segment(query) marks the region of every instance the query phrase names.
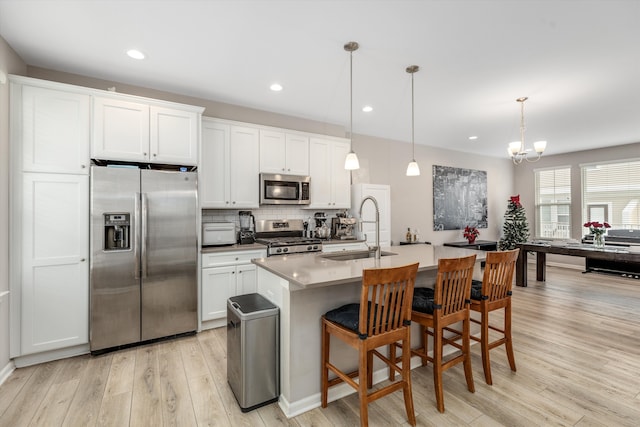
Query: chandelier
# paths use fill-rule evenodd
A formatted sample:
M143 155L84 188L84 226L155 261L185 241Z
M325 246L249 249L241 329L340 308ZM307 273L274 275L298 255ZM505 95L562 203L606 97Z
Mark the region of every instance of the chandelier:
M528 156L532 149L525 149L524 135L525 131L524 112L524 103L529 97L521 97L515 100L520 103L521 111L520 134L520 141L511 142L508 147L508 151L514 164L519 164L525 160L528 162L535 162L539 160L546 147L547 141L537 141L533 143L536 154L536 158L530 158Z

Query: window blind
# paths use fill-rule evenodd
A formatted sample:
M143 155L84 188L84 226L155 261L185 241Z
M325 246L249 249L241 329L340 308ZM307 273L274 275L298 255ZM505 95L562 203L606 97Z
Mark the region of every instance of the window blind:
M539 238L570 238L571 232L571 167L560 167L562 168L535 170L536 197L536 218L535 235Z
M581 165L583 192L583 215L584 222L597 221L606 221L615 229L640 229L640 158L629 161L610 163L600 163Z

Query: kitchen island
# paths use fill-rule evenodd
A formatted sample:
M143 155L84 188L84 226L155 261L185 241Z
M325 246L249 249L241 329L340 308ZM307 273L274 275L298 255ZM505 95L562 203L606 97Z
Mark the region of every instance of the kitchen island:
M359 302L363 269L395 267L420 262L415 286L434 286L438 259L477 255L474 277L481 279L480 263L485 260L485 251L430 245L390 246L383 249L383 253L393 253L378 260L371 258L348 260L338 260L326 258L332 254L305 254L255 259L251 261L258 266L257 291L280 307L280 394L279 405L288 418L320 406L320 365L321 345L320 318L326 312L347 303ZM357 353L343 343L336 340L332 344L332 360L339 368L348 370L357 366ZM355 391L344 383L329 390L329 401L335 400ZM374 366L374 383L386 380L389 371L381 364ZM418 327L414 324L412 338L416 341L419 336ZM414 365L419 365L419 359L414 357Z

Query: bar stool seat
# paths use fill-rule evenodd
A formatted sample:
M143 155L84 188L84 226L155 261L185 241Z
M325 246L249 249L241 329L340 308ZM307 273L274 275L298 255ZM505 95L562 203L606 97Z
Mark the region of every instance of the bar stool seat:
M415 288L414 293L411 320L419 324L422 340L420 347L410 350L411 354L420 356L424 367L429 362L433 363L434 386L436 397L436 405L439 412L444 412L444 406L442 372L458 364L463 363L467 387L470 392L475 392L471 365L470 350L470 318L469 311L471 284L476 255L462 258L440 259L438 263L438 271L435 287L432 291L427 288ZM444 332L448 326L462 321L462 331L453 336L445 337ZM442 357L444 345L450 345L459 350L459 354L446 360ZM391 360L395 360L397 346L402 346L402 356L409 352L403 344L392 344ZM432 336L434 340L432 356L428 353L428 336Z
M409 424L415 427L416 423L411 386L410 365L410 354L403 355L401 367L376 349L400 341L410 349L410 319L415 280L419 263L400 267L371 269L363 270L363 276L360 303L348 304L327 312L322 318L321 404L323 408L327 408L329 387L344 382L357 390L360 403L360 414L361 426L368 426L368 404L395 391L402 390ZM330 362L330 344L332 335L358 351L358 369L352 372L344 372ZM373 355L386 363L390 371L399 373L402 378L370 393L372 387L373 365ZM329 371L333 372L337 377L329 380Z
M481 343L482 360L486 384L492 385L491 367L489 354L490 350L504 344L511 371L515 372L516 368L511 331L511 304L512 286L516 263L519 253L519 249L507 251L487 252L484 273L482 282L474 281L472 288L470 310L480 313L480 321L471 317L471 322L481 325L481 334L480 338L471 335L471 339ZM499 326L490 323L489 314L500 309L504 310L503 325ZM500 336L493 340L490 336L490 330L497 332Z

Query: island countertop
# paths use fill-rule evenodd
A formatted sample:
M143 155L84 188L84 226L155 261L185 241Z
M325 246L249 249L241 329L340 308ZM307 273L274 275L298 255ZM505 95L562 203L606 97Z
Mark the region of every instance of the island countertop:
M362 269L396 267L419 262L419 272L430 270L437 270L438 258L450 258L461 257L476 254L476 262L485 260L485 252L476 250L423 244L424 245L408 245L383 248L383 252L391 252L396 255L383 256L379 261L373 258L358 259L345 261L333 260L323 257L323 254L311 253L260 258L252 260L254 264L288 281L290 291L342 284L362 280Z

